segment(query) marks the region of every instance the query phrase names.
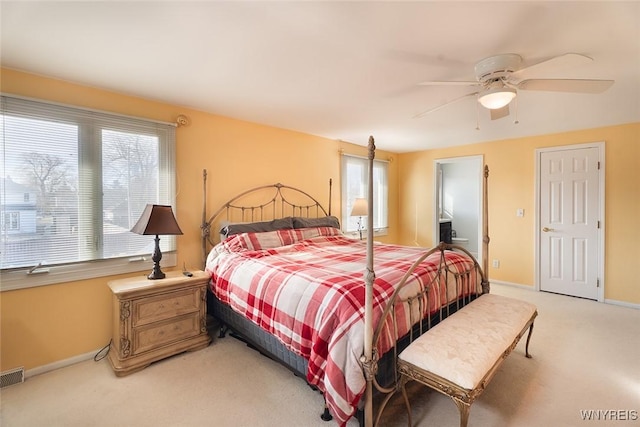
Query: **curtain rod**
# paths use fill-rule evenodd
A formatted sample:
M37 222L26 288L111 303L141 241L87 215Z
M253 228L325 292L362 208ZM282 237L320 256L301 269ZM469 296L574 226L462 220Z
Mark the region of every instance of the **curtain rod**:
M181 121L181 117L187 117L183 115L178 116L178 120L175 122L167 122L141 117L134 116L103 110L96 109L80 106L36 98L0 92L0 96L10 98L47 104L66 108L70 108L90 112L111 115L129 119L145 121L158 124L176 127L183 124Z
M368 160L368 157L347 153L345 153L344 149L340 149L339 151L340 155L350 157ZM377 161L391 163L393 160L392 156L387 159L384 159L376 158L373 160Z

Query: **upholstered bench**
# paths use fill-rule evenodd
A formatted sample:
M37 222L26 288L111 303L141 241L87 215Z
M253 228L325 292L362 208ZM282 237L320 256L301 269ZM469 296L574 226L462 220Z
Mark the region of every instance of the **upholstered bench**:
M410 344L398 357L398 369L401 376L401 386L409 413L409 425L411 425L410 407L404 387L407 381L415 380L452 398L458 407L460 414L460 427L466 427L471 404L482 393L502 362L515 347L528 328L525 356L530 358L528 347L537 311L535 305L516 299L490 294L484 294L425 333Z

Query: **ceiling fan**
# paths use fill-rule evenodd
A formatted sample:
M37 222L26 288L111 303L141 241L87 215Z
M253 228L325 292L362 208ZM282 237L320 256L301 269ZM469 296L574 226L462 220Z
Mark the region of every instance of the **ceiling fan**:
M517 54L510 53L488 57L478 62L474 68L476 81L427 81L417 84L423 86L465 86L476 87L475 91L467 94L415 115L414 118L419 118L447 106L467 98L476 97L478 102L484 107L490 110L492 119L500 118L509 114L509 105L516 97L519 90L567 92L596 94L606 91L614 82L613 80L585 79L522 79L521 75L549 65L577 66L594 61L590 57L575 53L566 53L522 68L522 57Z

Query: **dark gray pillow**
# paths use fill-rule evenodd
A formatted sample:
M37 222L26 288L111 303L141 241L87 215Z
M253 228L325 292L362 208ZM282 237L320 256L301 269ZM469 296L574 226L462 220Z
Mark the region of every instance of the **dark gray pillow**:
M226 237L241 233L252 232L266 232L284 229L292 229L294 228L292 216L280 219L277 219L270 221L246 223L229 224L221 229L221 233Z
M325 216L327 217L313 218L297 217L293 217L293 224L294 228L324 227L331 227L335 228L340 229L340 226L338 218L334 216Z

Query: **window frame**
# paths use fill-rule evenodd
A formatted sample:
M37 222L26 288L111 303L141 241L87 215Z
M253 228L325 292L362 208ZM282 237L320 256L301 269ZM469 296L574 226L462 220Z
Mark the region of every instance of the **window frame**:
M1 277L0 292L109 276L151 270L153 265L150 253L142 255L127 255L113 258L84 260L50 265L4 268L0 270ZM158 126L158 135L165 131L166 138L158 137L158 167L159 179L158 186L166 187L163 195L159 195L159 201L149 201L155 203L169 204L175 207L176 186L175 137L176 124L125 115L36 99L1 93L2 108L0 110L0 116L5 114L5 99L41 104L43 108L59 111L62 116L76 111L79 127L84 115L94 114L108 120L96 119L96 129L107 130L129 131L139 124L147 127ZM177 265L177 244L175 236L160 236L161 241L167 249L163 249L162 267L172 267ZM101 182L94 183L92 194L102 193L103 189ZM85 150L89 144L79 145L79 166L85 159L80 159L80 151ZM93 222L102 227L102 215L97 218L93 216ZM102 166L99 171L95 171L96 176L102 174ZM151 243L154 236L148 236ZM123 124L118 128L117 123ZM94 146L91 151L96 151Z
M342 225L342 229L344 233L353 237L359 237L359 231L349 228L350 209L352 201L349 200L349 194L350 181L346 170L348 162L362 163L364 170L360 177L359 185L362 194L354 197L363 198L367 199L368 175L368 165L369 159L365 157L350 154L342 153L341 160L341 171L342 175L341 184L341 191L342 213L341 217ZM374 236L383 236L388 234L389 222L389 160L373 159L374 171L375 176L375 167L382 167L384 171L384 188L374 188L374 200L379 191L383 191L381 196L385 199L380 202L384 205L377 208L379 209L385 209L386 212L383 218L383 224L374 225ZM366 217L363 217L363 240L366 236L364 232L366 229ZM376 209L374 205L374 214Z

